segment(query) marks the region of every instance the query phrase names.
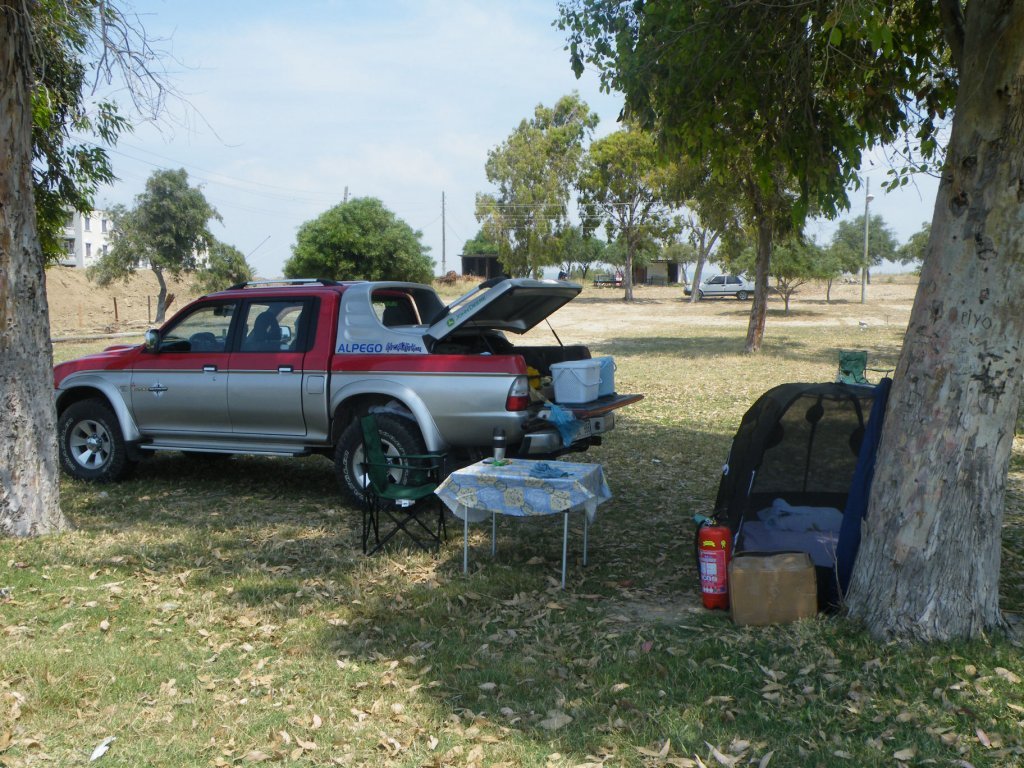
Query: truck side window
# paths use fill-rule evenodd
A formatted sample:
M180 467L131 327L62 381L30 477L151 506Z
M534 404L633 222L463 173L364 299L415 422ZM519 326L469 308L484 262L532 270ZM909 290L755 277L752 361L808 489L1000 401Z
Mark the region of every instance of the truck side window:
M309 304L305 301L285 300L256 300L248 304L242 326L242 338L240 352L262 352L299 351L299 345L303 344L302 333L306 317L311 311Z
M189 352L210 353L225 352L232 318L237 307L236 303L204 305L192 312L167 329L162 336L160 344L160 352Z
M380 291L373 294L372 302L375 313L382 324L387 327L415 325L425 322L420 318L417 306L412 297L404 293L393 291Z

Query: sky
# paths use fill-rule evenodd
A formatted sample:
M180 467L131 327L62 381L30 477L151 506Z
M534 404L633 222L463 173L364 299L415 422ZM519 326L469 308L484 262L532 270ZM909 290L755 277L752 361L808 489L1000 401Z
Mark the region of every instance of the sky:
M595 138L616 131L622 96L601 92L595 72L577 79L570 68L564 34L554 27L558 3L544 0L304 0L288 4L264 1L130 0L122 7L136 15L165 57L168 76L182 98L170 100L162 118L122 137L110 155L118 182L97 192L96 207L131 203L156 168L184 168L224 220L211 226L215 237L240 249L261 278L280 277L300 225L341 202L346 197L375 197L421 235L438 272L459 268L460 247L480 228L474 217L475 194L492 190L483 171L488 151L499 145L538 104L551 105L561 96L577 90L600 119ZM937 184L929 177L890 195L881 190L886 164L879 161L862 169L871 186L870 213L882 215L901 243L930 219ZM811 222L806 232L823 244L830 239L835 222ZM863 214L864 188L850 193L854 209L845 218Z

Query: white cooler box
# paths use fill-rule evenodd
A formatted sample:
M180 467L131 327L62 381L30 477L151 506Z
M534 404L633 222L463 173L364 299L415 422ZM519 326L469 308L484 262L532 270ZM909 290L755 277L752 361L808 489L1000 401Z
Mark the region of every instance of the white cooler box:
M601 362L597 359L589 359L550 364L551 372L555 398L555 402L561 404L571 404L592 402L598 398L601 382Z

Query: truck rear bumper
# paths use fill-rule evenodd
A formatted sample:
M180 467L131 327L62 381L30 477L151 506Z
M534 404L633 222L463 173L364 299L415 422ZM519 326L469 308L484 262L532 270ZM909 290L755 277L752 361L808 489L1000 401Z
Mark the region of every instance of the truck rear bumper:
M600 445L601 436L615 428L615 409L637 402L642 399L643 395L614 395L589 403L565 407L575 418L575 431L572 442L565 446L562 434L549 421L550 411L542 410L533 425L543 425L533 429L524 434L517 454L524 459L533 456L550 456L568 452L585 450L591 445Z
M600 445L602 441L602 436L592 436L576 440L568 446L563 445L560 435L556 432L542 432L525 435L517 454L519 458L549 458L568 453L586 451L589 447Z

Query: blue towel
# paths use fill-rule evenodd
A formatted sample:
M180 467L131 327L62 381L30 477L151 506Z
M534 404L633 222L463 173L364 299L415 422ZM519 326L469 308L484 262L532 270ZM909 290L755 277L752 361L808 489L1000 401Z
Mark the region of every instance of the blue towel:
M571 445L579 429L581 422L575 418L572 411L561 407L555 404L550 405L551 420L561 435L564 447Z
M568 473L553 467L546 463L541 462L533 465L530 471L531 476L539 478L558 478L567 477Z

